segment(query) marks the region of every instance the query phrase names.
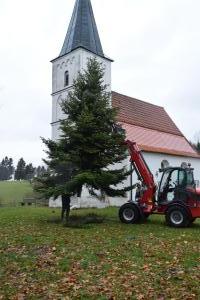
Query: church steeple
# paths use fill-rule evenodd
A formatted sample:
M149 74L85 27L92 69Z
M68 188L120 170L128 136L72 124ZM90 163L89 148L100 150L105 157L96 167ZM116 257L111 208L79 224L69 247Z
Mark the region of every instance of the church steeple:
M111 66L112 60L104 55L101 44L91 4L91 0L76 0L74 10L60 55L51 61L52 63L52 136L53 140L58 140L60 136L60 120L66 118L66 116L62 110L61 104L63 99L67 99L69 92L73 90L74 81L80 73L84 72L87 68L88 59L92 58L96 58L99 63L101 64L104 70L104 75L103 82L107 87L109 93L111 90Z
M91 1L89 0L76 0L75 6L67 33L65 39L60 55L61 56L65 55L78 48L81 47L97 55L104 57L104 55L96 24L92 8Z

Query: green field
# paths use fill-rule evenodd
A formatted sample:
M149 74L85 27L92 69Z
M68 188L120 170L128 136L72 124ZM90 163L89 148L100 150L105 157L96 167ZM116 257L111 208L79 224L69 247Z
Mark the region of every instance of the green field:
M27 181L0 181L0 205L3 205L14 206L20 203L26 195L28 195L32 194L32 188L31 184Z
M200 221L195 222L191 228L183 229L168 228L164 223L164 218L157 216L151 216L145 224L129 225L121 224L118 219L117 209L111 208L99 210L95 209L72 211L70 225L66 226L59 221L60 210L53 211L47 208L18 207L20 208L0 208L0 299L100 299L136 299L140 300L145 299L200 299Z

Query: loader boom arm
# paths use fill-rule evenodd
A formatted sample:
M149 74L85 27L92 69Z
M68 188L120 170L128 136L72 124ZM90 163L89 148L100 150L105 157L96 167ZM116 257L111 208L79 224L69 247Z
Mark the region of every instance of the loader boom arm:
M146 205L148 207L147 210L148 211L152 209L153 204L155 196L156 189L156 185L154 181L154 178L142 154L139 148L136 143L129 140L124 141L128 147L131 159L131 161L137 173L145 186L145 188L143 196L140 200L140 204L142 205Z

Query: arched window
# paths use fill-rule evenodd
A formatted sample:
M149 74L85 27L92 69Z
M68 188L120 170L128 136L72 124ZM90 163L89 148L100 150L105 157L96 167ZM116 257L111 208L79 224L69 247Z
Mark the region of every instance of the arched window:
M64 86L68 86L69 84L69 73L67 70L64 75Z

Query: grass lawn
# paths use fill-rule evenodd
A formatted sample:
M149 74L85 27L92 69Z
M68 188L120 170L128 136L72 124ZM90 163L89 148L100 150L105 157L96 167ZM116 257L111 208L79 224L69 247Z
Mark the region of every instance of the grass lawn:
M26 196L26 194L31 194L32 192L32 188L31 184L27 181L0 181L0 205L16 205L20 203L18 202L22 202L24 196Z
M59 223L59 209L52 213L52 209L44 208L20 207L22 208L0 208L0 299L88 299L148 299L157 299L161 300L168 299L200 299L200 221L196 221L192 227L187 229L178 229L168 228L164 223L164 218L157 216L151 216L145 224L131 225L121 224L118 219L116 208L72 211L71 227ZM99 217L88 215L92 213Z

